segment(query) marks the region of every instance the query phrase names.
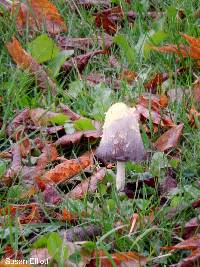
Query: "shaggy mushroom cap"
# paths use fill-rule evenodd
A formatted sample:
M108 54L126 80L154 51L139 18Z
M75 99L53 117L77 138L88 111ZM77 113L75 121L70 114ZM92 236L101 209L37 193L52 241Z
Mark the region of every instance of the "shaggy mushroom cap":
M140 133L138 118L138 116L135 109L129 108L126 104L122 103L116 103L110 107L106 114L102 137L100 144L96 152L96 156L107 161L132 161L137 162L143 159L145 154L145 150L143 144Z

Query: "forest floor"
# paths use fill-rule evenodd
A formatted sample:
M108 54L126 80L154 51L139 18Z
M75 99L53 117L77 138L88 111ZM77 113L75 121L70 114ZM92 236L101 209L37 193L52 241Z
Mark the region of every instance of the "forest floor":
M200 258L199 215L200 203L200 40L200 11L199 1L176 0L158 1L137 0L133 1L66 1L62 0L49 2L45 0L19 4L11 8L11 1L0 0L0 183L0 266L9 266L14 259L28 259L27 266L38 265L46 258L50 267L53 262L59 266L100 266L104 267L119 266L199 266ZM110 106L117 102L124 102L130 107L135 107L139 113L141 136L149 158L138 163L126 162L126 186L122 192L117 192L115 185L116 162L107 162L95 156L95 150L99 143L106 112ZM36 262L30 262L30 258L34 258Z

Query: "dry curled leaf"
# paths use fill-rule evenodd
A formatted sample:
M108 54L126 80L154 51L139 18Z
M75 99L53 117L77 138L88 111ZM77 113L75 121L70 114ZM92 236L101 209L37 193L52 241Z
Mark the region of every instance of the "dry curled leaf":
M199 113L194 105L193 105L190 110L189 113L188 118L189 116L189 122L192 126L196 126L196 120L200 121L200 111Z
M160 52L169 52L174 53L185 58L188 57L190 57L194 59L200 59L200 38L196 38L185 34L181 34L184 39L188 41L189 45L190 46L188 46L181 44L177 46L172 44L166 45L161 47L157 47L153 46L152 49L153 49Z
M120 267L139 267L146 266L147 262L147 258L135 252L130 252L132 251L128 252L116 253L110 255L115 264ZM88 264L88 267L96 267L99 261L100 263L101 261L101 266L104 267L112 267L113 265L110 259L106 256L104 254L102 251L96 251L95 255L98 260L98 261L95 259L90 262L90 264Z
M21 129L18 129L19 127L24 128L24 127L29 119L30 117L30 109L27 108L22 111L16 116L14 118L9 124L7 128L7 132L10 138L12 135L16 140L16 135L13 133L17 133L21 132Z
M46 142L46 143L43 149L42 148L42 152L41 154L38 158L37 163L37 167L41 169L44 169L47 165L48 163L56 160L58 156L58 153L56 148L54 144Z
M106 174L106 168L101 168L95 173L94 173L91 177L84 180L79 184L72 190L67 194L67 197L75 199L80 199L84 197L87 193L94 193L97 189L97 184L98 182L103 180Z
M152 93L154 94L156 93L158 88L162 85L162 83L168 79L169 77L168 73L159 73L157 74L149 81L144 84L144 88L148 90Z
M6 47L14 62L21 68L25 70L27 70L33 75L34 75L38 83L39 87L46 90L50 89L53 95L57 94L56 93L56 84L50 78L47 74L43 67L36 62L36 60L31 57L31 55L26 52L22 47L19 41L18 41L14 36L10 42L6 44Z
M89 52L85 54L74 57L64 63L63 68L67 73L71 71L72 68L74 68L78 70L81 73L84 69L88 63L91 58L99 54L105 54L105 50L94 50L96 51Z
M61 32L65 32L67 29L66 25L63 19L59 13L57 9L50 1L46 0L27 0L24 2L15 2L12 9L13 14L16 18L16 24L17 28L21 33L23 29L28 29L34 32L40 30L38 31L42 31L44 27L49 33L53 34L57 34Z
M163 152L169 149L176 147L180 138L181 137L184 125L182 122L181 124L174 126L158 138L154 145L156 149Z
M72 177L76 175L86 168L92 164L92 159L90 154L88 153L76 159L71 159L59 164L53 168L54 169L48 171L43 175L42 179L44 182L45 183L60 183L66 181Z

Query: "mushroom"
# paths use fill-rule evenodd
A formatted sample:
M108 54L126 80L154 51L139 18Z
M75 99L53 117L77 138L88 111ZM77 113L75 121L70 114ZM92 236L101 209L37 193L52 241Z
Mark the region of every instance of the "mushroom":
M113 105L109 108L106 114L105 121L103 128L103 132L99 147L97 148L96 155L98 158L103 159L107 161L117 161L117 165L116 184L117 190L123 190L125 185L125 161L132 161L137 162L143 159L145 154L145 151L140 132L138 115L135 108L130 108L125 104L120 102Z

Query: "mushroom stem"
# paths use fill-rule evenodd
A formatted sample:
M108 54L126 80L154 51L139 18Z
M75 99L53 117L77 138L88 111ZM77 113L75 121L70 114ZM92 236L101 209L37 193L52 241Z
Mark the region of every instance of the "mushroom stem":
M118 191L123 190L125 186L125 162L121 162L117 161L117 167L116 182L116 187Z

